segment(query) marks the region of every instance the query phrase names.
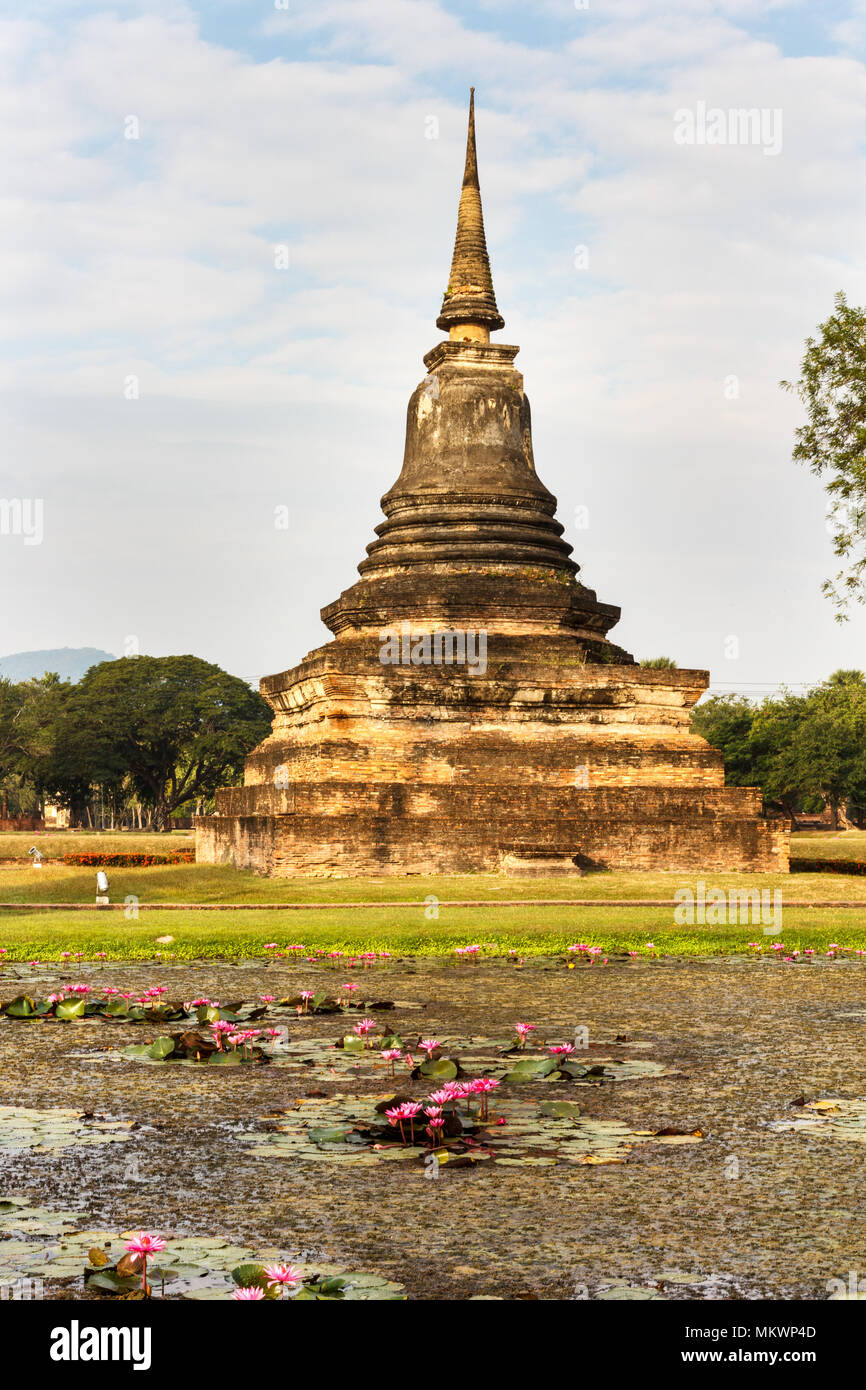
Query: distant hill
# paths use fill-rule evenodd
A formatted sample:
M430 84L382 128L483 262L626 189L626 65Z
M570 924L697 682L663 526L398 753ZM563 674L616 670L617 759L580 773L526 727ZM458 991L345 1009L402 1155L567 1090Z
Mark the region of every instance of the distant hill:
M17 682L40 677L47 672L57 672L61 678L77 682L92 665L116 659L112 653L92 648L66 648L16 653L0 658L0 677Z

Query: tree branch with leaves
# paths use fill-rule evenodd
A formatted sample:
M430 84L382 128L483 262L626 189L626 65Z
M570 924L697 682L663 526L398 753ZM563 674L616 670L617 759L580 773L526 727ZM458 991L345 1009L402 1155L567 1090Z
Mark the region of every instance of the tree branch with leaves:
M835 295L835 311L818 329L819 337L807 338L798 381L781 381L782 388L797 395L805 408L807 421L795 431L794 460L803 464L824 481L827 498L827 517L836 556L844 563L835 576L823 582L822 589L833 604L838 622L848 619L851 602L866 603L866 310L848 305L844 292Z

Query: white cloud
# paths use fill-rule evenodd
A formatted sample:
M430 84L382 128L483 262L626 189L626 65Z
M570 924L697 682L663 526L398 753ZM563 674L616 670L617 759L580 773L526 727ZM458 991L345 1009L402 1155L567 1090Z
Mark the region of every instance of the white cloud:
M820 676L833 665L862 661L862 624L839 635L817 589L832 560L818 485L789 462L796 405L776 388L841 286L863 302L864 68L855 53L787 58L759 3L608 3L599 15L549 3L548 16L568 18L561 44L532 43L518 7L485 3L483 28L432 0L329 1L265 20L267 61L201 37L195 15L178 5L128 6L129 12L0 24L0 52L9 75L0 95L4 308L20 342L0 371L8 405L6 495L45 489L46 543L26 556L0 542L0 587L23 579L39 616L6 614L0 650L75 642L119 648L124 633L147 627L146 650L196 650L246 674L287 667L325 637L316 612L350 582L377 520L377 499L399 472L405 400L421 374L448 265L465 136L465 85L477 74L480 159L490 248L507 341L522 342L541 477L557 493L588 582L625 609L622 640L644 654L668 649L684 664L718 664L724 635L742 629L743 660L716 671L717 679ZM782 108L785 141L777 159L749 147L680 147L673 142L673 112L697 103ZM297 526L290 536L273 534L272 506L290 500ZM574 506L590 499L593 522L584 534L570 530ZM801 614L802 646L774 614ZM274 269L274 244L290 245L290 270ZM575 244L589 246L589 272L572 268ZM141 139L123 138L127 115L140 118ZM128 376L140 378L140 400L122 398ZM427 115L439 117L439 139L424 139ZM734 374L741 389L732 402L721 387Z

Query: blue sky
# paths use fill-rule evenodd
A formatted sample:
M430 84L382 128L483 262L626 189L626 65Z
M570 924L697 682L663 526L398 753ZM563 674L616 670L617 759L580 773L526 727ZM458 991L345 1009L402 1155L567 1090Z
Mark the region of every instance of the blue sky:
M422 371L450 261L470 82L477 87L480 176L496 290L533 406L536 459L589 585L624 611L614 637L638 656L670 654L683 666L710 667L715 685L752 689L819 680L839 665L866 665L863 609L839 629L819 586L834 564L820 485L789 460L798 406L778 389L839 289L866 303L866 3L755 3L751 0L592 0L445 4L430 0L289 0L289 8L252 2L49 4L0 6L4 230L3 456L0 496L44 498L45 538L39 547L0 536L0 588L18 598L0 614L0 652L66 645L197 653L251 679L293 665L327 637L317 611L350 584L379 518L378 499L399 473L406 402ZM780 111L781 144L677 145L674 114L699 107ZM289 530L274 529L275 507L289 506ZM276 246L288 247L288 269L275 268Z

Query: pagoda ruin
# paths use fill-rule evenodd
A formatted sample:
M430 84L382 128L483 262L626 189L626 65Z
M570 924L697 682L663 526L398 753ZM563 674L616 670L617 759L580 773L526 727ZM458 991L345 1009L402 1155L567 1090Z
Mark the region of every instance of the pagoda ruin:
M385 517L358 568L360 578L320 614L334 637L288 671L262 679L259 688L275 713L272 732L246 759L244 786L217 791L215 814L195 818L197 861L226 862L276 876L368 876L492 871L517 874L576 873L588 868L699 871L787 871L789 838L781 822L764 817L760 789L726 787L722 755L690 730L690 711L710 683L707 671L642 667L608 637L621 612L582 584L551 495L534 470L529 401L514 363L518 348L489 340L504 324L495 296L485 237L476 155L473 94L452 266L437 326L446 335L424 358L427 374L409 400L403 470L380 504Z

